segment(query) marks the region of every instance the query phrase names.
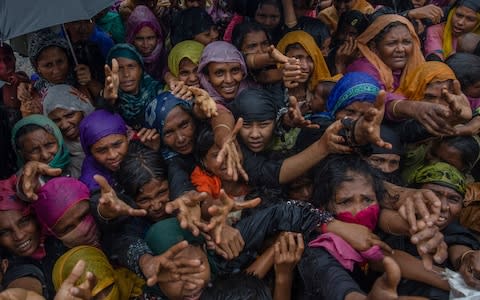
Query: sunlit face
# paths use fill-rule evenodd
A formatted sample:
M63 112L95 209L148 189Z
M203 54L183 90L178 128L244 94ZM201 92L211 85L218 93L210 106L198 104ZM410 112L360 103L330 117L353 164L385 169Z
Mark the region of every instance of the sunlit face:
M64 83L66 81L69 69L69 64L67 55L64 49L55 46L51 46L42 50L39 55L36 61L36 67L39 74L46 80L51 83L56 84Z
M61 131L64 138L73 141L78 139L79 133L79 124L84 117L83 112L67 110L62 108L57 108L50 112L47 116L58 126Z
M7 80L7 78L15 72L15 66L16 60L14 55L5 48L4 47L0 47L0 79Z
M194 63L188 58L183 58L180 62L179 66L179 70L178 79L182 81L188 86L200 87L200 81L197 73L198 69L198 65Z
M117 171L120 167L121 162L122 162L126 155L128 150L128 141L126 136L121 134L113 134L104 137L99 140L91 146L91 152L96 161L100 164L106 168L111 171Z
M265 150L270 144L273 138L275 124L274 120L266 120L264 121L249 121L251 122L244 121L242 127L239 132L239 134L244 144L252 151L257 153Z
M349 105L343 109L337 112L335 116L336 120L340 120L346 117L356 120L365 114L369 109L373 107L373 103L367 102L356 101Z
M434 223L439 227L440 231L446 227L459 216L463 205L463 196L451 188L436 184L425 184L420 188L428 189L434 192L441 201L441 209L439 219Z
M358 0L334 0L333 4L335 7L339 16L344 13L348 11L352 10L357 1Z
M382 61L392 70L403 70L412 54L414 45L412 37L406 26L400 25L390 29L390 31L386 33L384 37L379 41L374 50Z
M459 170L465 170L467 166L466 167L464 163L462 157L462 152L458 149L445 143L440 143L438 146L431 149L431 154L434 160L436 160L447 163L453 166Z
M192 116L179 106L178 105L169 112L167 118L166 116L165 123L163 129L163 143L174 151L179 153L185 155L192 153L194 145L194 138L196 127L194 122Z
M442 96L442 90L446 88L449 92L453 92L453 80L448 80L446 81L438 81L429 83L426 88L424 94L424 99L422 100L429 102L443 105L448 106L448 104Z
M354 216L359 212L374 204L377 204L377 200L376 195L371 178L366 178L365 175L352 171L348 171L345 176L349 180L344 181L337 187L335 195L333 211L337 214L344 212L349 212Z
M203 165L207 170L209 172L220 178L222 182L227 181L233 181L233 176L228 174L227 169L227 163L224 159L221 164L217 160L218 155L220 151L220 149L215 143L208 151L205 156L202 160ZM243 158L240 151L240 159L242 162Z
M471 32L477 25L480 20L479 20L475 11L467 7L463 6L458 6L455 11L452 18L452 32L454 36L459 36L465 33Z
M23 215L18 211L11 210L9 211L0 211L0 246L7 250L14 255L23 256L31 256L40 245L40 229L34 216L30 214L28 215Z
M147 217L152 221L156 222L162 219L166 216L165 208L165 204L169 201L169 194L168 179L161 179L153 178L147 183L141 187L139 192L135 198L135 202L139 208L147 210Z
M214 89L227 101L232 101L237 94L241 83L245 75L241 67L240 63L235 62L221 63L212 62L208 64L208 79Z
M134 95L138 94L141 80L143 73L142 67L134 60L128 58L120 57L115 59L118 61L119 69L119 87L123 92Z
M241 46L241 52L246 55L246 54L261 53L266 53L270 44L267 37L266 33L263 31L257 31L255 32L250 32L246 34L243 40L243 42Z
M299 60L301 69L300 79L296 81L302 83L306 83L310 78L314 70L314 64L312 59L303 47L299 46L290 49L284 54L289 57L293 57Z
M276 6L271 4L266 4L262 5L256 10L254 19L258 23L262 25L269 30L275 29L279 24L280 23L281 15L280 9Z
M152 53L156 46L158 42L158 37L157 35L152 28L148 26L144 26L139 30L135 36L133 43L136 48L140 53L143 57L148 56Z
M32 161L36 161L41 162L47 164L52 161L59 148L57 141L54 135L48 132L44 128L40 128L23 135L19 139L20 152L25 162Z
M372 154L367 158L367 162L373 167L380 170L384 173L388 173L386 174L392 173L398 170L400 165L400 155L394 154Z
M204 45L205 46L212 42L217 41L219 36L219 33L217 28L215 27L217 26L212 26L209 30L205 31L194 36L193 40L194 40Z

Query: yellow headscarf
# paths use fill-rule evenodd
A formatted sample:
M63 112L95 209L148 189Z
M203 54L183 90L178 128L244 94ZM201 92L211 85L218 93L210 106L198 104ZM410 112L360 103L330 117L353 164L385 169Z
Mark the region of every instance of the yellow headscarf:
M401 16L394 14L389 14L378 17L357 39L357 46L364 57L372 64L373 64L378 71L381 79L386 88L387 92L394 92L393 88L394 80L392 71L369 47L369 42L377 36L385 27L394 22L399 22L406 25L413 39L413 49L409 59L402 73L401 81L400 85L404 82L407 77L411 76L416 67L425 62L424 58L421 51L419 39L415 31L413 26L409 20Z
M443 54L444 59L448 58L448 56L452 53L453 49L453 35L452 30L453 28L452 19L455 13L457 8L455 6L454 8L450 10L444 29L442 42ZM480 34L480 13L477 13L477 16L478 22L474 29L472 31L473 33Z
M182 59L186 58L190 59L193 63L198 65L201 56L204 48L203 44L196 41L190 40L185 41L181 42L174 46L171 50L168 57L168 66L171 73L177 78L179 74L179 69L180 63Z
M402 82L401 86L399 87L398 92L404 95L407 99L416 101L424 99L424 94L428 84L435 82L439 82L449 80L453 80L457 78L454 73L449 66L442 62L432 61L428 61L416 68L412 75Z
M86 271L90 271L96 276L97 284L93 290L91 295L95 296L103 290L111 286L112 288L106 299L111 300L119 300L128 299L142 295L142 288L145 282L132 272L124 268L114 269L103 252L97 248L89 246L78 246L70 250L63 255L56 261L52 274L54 286L57 291L64 280L68 277L76 263L81 259L86 262ZM85 274L78 280L82 283L85 279Z
M337 10L334 5L332 5L320 11L317 17L320 20L329 27L332 32L336 31L338 26L339 18L340 17ZM374 7L369 3L365 0L357 0L355 4L352 8L352 10L357 10L364 14L370 14L374 12Z
M312 36L304 31L298 30L300 31L293 31L286 34L279 42L277 46L277 49L284 54L285 54L287 46L297 43L301 45L312 59L314 66L313 74L311 76L308 87L310 91L313 91L316 87L319 81L324 79L331 78L331 76L328 68L321 52Z

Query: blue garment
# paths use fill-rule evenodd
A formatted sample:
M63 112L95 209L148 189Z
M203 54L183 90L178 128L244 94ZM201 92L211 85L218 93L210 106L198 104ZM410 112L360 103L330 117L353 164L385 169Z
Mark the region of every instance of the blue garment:
M96 26L92 34L88 40L94 43L99 47L102 54L104 58L107 57L108 53L110 50L114 45L114 43L111 37L105 32Z

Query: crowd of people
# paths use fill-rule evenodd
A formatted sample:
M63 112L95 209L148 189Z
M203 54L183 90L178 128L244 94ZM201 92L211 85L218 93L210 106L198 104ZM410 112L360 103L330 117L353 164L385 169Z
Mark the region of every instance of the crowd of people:
M32 75L16 69L16 53L8 43L0 43L0 299L103 299L116 300L139 299L277 299L447 299L456 286L443 275L448 268L459 274L472 294L480 297L480 6L479 0L120 0L89 20L76 21L28 34L28 56L34 71Z

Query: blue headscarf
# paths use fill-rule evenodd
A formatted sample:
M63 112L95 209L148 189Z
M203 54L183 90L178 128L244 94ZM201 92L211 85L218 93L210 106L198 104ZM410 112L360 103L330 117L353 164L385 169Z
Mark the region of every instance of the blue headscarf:
M166 118L172 109L178 105L182 106L188 110L191 110L191 104L186 101L176 97L170 92L164 92L159 94L155 99L148 104L145 110L145 122L146 127L153 128L157 129L162 138L164 137L163 130L165 123ZM164 159L168 159L176 156L176 153L172 151L165 147L163 147L162 152Z
M367 102L374 103L380 90L380 86L376 80L368 74L360 72L352 72L344 75L336 84L329 95L326 105L326 112L320 114L334 121L336 114L354 102Z

